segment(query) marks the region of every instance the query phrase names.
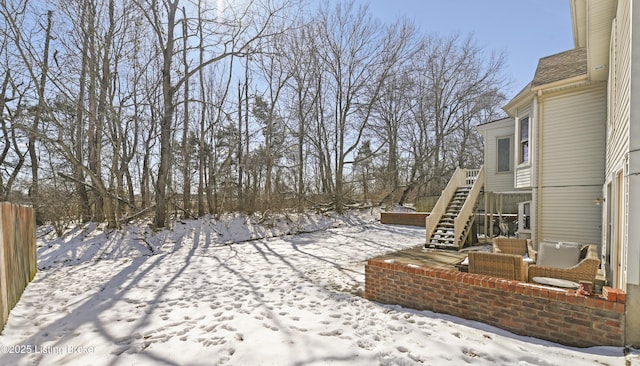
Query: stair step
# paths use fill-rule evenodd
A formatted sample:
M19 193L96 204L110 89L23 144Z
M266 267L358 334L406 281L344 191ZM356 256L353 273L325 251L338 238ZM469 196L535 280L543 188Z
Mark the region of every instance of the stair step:
M448 241L444 242L440 241L433 241L429 242L430 245L443 246L450 246L454 245L454 242L452 241Z
M455 240L454 235L443 236L439 235L433 235L431 241L445 241L450 242Z
M473 213L467 220L461 233L461 237L457 236L454 229L456 219L459 219L460 213L462 209L469 199L470 194L476 181L475 177L466 177L466 184L458 186L451 199L447 204L445 211L441 216L439 221L425 244L426 248L449 249L458 250L462 238L465 238L470 231L470 223L473 217ZM478 202L473 202L474 206L471 210L475 211L475 205Z
M430 243L426 245L428 246L428 248L433 249L452 250L456 250L456 252L459 248L455 245L451 244L433 243Z
M452 240L454 236L453 234L443 235L445 234L436 234L432 235L432 240Z

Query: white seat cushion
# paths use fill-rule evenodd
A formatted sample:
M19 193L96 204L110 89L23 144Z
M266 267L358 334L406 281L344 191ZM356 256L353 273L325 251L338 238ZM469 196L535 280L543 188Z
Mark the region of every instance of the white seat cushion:
M567 268L576 265L580 259L580 245L576 244L545 242L544 241L539 243L539 250L537 260L537 264L557 268Z

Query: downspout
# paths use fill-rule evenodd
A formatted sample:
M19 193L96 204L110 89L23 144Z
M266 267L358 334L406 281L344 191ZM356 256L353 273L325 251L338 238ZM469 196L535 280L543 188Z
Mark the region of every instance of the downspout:
M534 179L533 186L537 191L535 207L536 209L536 225L537 227L534 240L539 243L542 237L542 198L543 194L542 189L542 171L541 167L543 163L542 154L542 146L544 121L542 111L543 107L542 94L542 90L538 90L536 97L534 100L534 126L538 126L534 130L533 146L530 148L535 149L535 154L530 155L536 160L530 163L533 163Z

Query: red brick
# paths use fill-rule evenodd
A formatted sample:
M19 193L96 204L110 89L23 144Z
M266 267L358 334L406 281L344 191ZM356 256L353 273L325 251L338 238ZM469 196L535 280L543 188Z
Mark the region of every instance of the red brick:
M620 328L620 322L615 320L606 320L604 321L605 325L618 329Z
M602 289L602 293L605 298L609 301L615 302L617 299L617 291L614 291L616 290L612 288L607 286L604 286Z
M604 304L604 309L607 310L614 310L616 304L615 302L607 301Z
M625 304L626 302L626 293L624 290L620 290L620 288L617 292L617 302Z
M535 287L531 289L531 295L535 297L539 297L541 292L541 288L539 287Z

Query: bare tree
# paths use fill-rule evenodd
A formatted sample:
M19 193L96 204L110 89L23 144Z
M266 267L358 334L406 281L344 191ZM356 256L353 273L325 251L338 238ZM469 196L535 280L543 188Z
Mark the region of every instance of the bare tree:
M411 37L414 31L409 23L399 22L386 28L372 18L366 6L356 7L353 2L343 3L338 4L332 13L326 7L321 11L318 34L321 38L322 49L320 54L326 69L328 87L324 89L332 94L328 97L334 111L333 120L335 139L334 151L335 167L335 204L338 212L343 211L345 196L344 178L345 166L349 163L351 155L359 145L366 130L370 126L373 109L385 83L392 74L394 67L404 59L411 56L409 48Z
M14 3L7 4L3 2L0 7L0 16L4 19L5 28L3 29L4 37L11 40L12 46L28 74L26 76L35 87L35 106L31 124L27 128L29 135L27 143L31 167L31 182L30 193L36 209L36 216L39 216L38 200L39 192L37 141L37 133L45 106L45 94L48 70L49 54L52 26L52 11L48 11L45 24L39 23L34 26L44 28L42 58L37 57L41 53L35 50L35 46L30 43L36 40L24 35L31 28L26 26L27 7L28 1L19 1ZM7 74L7 80L11 74Z
M301 23L291 32L283 43L284 50L281 56L286 58L290 77L288 81L290 108L292 117L289 126L291 134L297 136L296 147L296 169L297 203L298 209L302 210L306 191L305 178L306 165L305 148L308 140L306 136L309 131L308 127L317 107L320 89L316 87L316 82L319 78L318 74L320 70L317 52L315 52L314 39L307 24Z
M268 2L262 3L252 0L245 9L230 9L227 14L219 14L206 23L209 27L206 31L211 38L210 44L221 45L221 48L211 50L212 55L191 69L185 75L177 75L174 71L174 57L176 53L176 26L180 22L189 20L179 18L177 12L179 5L179 0L142 0L137 3L140 10L154 31L156 37L157 47L160 52L162 60L162 79L163 109L160 121L160 163L156 183L156 206L154 222L155 227L165 227L167 218L168 198L167 192L169 172L171 157L172 126L177 103L175 99L177 91L193 75L198 73L200 69L234 55L243 58L256 51L251 49L252 45L262 38L272 36L270 26L276 15L284 11L284 4L274 6ZM181 36L190 38L191 34L185 34ZM230 14L232 18L224 18Z
M12 111L7 102L15 101L18 106L20 105L21 95L17 94L17 90L12 91L17 95L10 96L8 93L9 89L9 85L14 83L11 77L10 67L6 67L6 71L2 83L0 91L0 130L2 133L1 139L3 147L0 152L0 200L4 201L8 199L13 189L14 184L24 164L28 150L21 148L19 141L24 140L26 136L18 129L14 119L21 117L15 113L19 111ZM2 54L6 57L6 50L4 46L7 42L2 42Z
M46 187L48 204L61 197L74 197L63 210L72 209L77 219L103 221L113 228L135 208L137 213L155 211L154 226L166 226L171 208L180 208L186 216L237 210L271 209L294 197L300 210L307 202L332 201L341 212L353 193L362 192L365 200L403 188L402 203L417 189L438 191L451 168L479 165L480 142L474 126L497 116L501 96L503 56L499 54L486 56L469 38L418 38L412 23L405 21L385 24L373 19L366 6L359 6L353 1L321 6L311 18L288 19L294 0L254 0L231 3L220 9L209 7L205 0L81 0L57 0L47 3L52 12L33 5L37 0L0 1L0 54L3 70L0 79L0 196L6 197L23 175L30 183L35 205L44 203L39 187ZM191 201L197 180L197 200Z
M284 35L273 41L274 47L273 52L268 52L258 59L258 65L261 76L262 74L267 86L264 98L260 97L255 99L253 112L261 123L262 133L264 137L265 179L265 184L264 191L266 195L265 200L266 207L270 207L272 199L273 170L278 158L284 153L285 134L284 123L278 110L284 90L288 81L292 76L289 69L286 65L287 61L282 55L286 51L278 48L278 45L284 44Z
M428 124L433 135L433 153L431 157L431 174L436 180L435 191L439 191L444 183L443 179L448 176L448 172L455 168L455 158L451 153L449 137L461 128L482 121L486 111L495 108L495 103L501 102L501 95L496 93L504 83L499 72L504 66L504 55L495 53L486 58L481 50L475 45L472 36L462 39L458 34L447 39L430 42L422 59L422 68L424 77L420 95L426 101L420 105L426 107L420 115L420 123Z
M190 215L191 207L191 146L189 142L190 108L190 85L188 77L183 84L183 96L184 100L183 107L183 120L182 143L182 148L183 168L182 172L183 178L183 211L186 215ZM189 75L189 66L190 62L188 53L189 45L187 36L189 33L186 8L182 7L182 39L183 43L182 48L182 61L184 69L184 75Z
M375 117L372 129L375 134L386 146L386 163L383 176L384 182L385 198L392 197L394 193L400 186L400 167L401 145L403 141L402 131L414 123L413 114L416 107L415 88L415 79L419 77L413 64L407 63L396 68L391 76L385 83L374 109ZM417 42L415 47L417 51L422 43Z

